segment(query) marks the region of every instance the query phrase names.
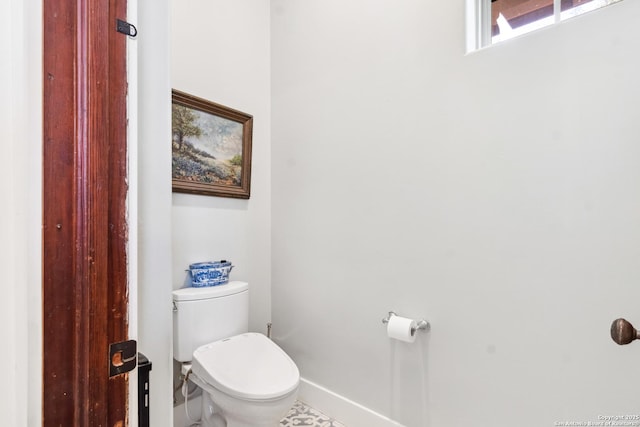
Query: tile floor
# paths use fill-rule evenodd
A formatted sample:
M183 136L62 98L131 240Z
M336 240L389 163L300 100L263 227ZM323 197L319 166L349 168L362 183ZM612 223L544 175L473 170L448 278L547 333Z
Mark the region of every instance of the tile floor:
M297 401L287 415L281 422L281 427L296 427L300 426L321 427L345 427L344 425L334 420L317 410L312 408L301 402Z

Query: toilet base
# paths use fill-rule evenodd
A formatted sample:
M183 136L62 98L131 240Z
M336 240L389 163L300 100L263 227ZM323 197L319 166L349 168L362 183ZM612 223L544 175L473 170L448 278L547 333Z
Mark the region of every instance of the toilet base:
M223 393L216 389L201 383L198 378L193 381L203 389L202 402L202 427L279 427L281 419L285 417L297 398L297 388L288 394L276 400L254 401L239 400Z

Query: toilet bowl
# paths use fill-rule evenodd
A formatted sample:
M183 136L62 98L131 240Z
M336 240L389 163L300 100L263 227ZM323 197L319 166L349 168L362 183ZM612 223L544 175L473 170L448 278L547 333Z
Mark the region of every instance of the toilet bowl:
M283 350L262 334L254 333L245 333L202 346L194 352L190 378L204 390L201 426L214 427L276 427L294 403L296 398L299 384L299 371L295 364Z

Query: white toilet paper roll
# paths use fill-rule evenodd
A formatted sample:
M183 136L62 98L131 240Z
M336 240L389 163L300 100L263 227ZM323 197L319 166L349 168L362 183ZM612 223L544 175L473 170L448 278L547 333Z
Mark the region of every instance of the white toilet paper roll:
M388 337L402 341L406 342L411 343L415 341L415 333L413 336L411 333L412 327L415 327L414 321L415 320L398 316L390 316L387 326L387 331Z

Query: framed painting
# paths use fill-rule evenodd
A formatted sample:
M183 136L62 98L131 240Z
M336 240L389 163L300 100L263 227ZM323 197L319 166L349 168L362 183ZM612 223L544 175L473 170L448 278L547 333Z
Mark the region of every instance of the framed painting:
M250 195L252 133L253 119L251 115L172 89L172 187L174 192L178 192L207 195L248 199Z

